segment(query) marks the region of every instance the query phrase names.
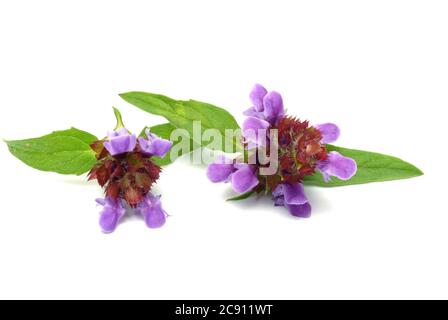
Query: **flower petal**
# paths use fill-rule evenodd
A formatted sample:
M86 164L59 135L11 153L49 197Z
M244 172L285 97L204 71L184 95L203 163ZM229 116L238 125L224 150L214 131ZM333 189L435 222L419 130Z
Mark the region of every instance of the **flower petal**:
M109 139L113 139L115 137L129 135L128 130L127 132L126 128L121 128L119 129L114 131L108 132L108 135Z
M264 114L266 118L266 120L273 124L277 123L279 119L283 117L285 113L284 110L282 97L281 96L278 92L273 91L271 92L270 92L265 96L263 100L264 110Z
M228 180L229 176L233 173L234 169L233 165L219 164L210 164L208 167L207 172L207 176L211 182L217 183L220 182L224 182Z
M308 202L308 200L305 194L302 184L298 183L291 184L289 183L283 183L283 188L284 200L286 205L302 205Z
M334 176L342 180L348 180L356 174L357 170L357 165L355 161L351 158L345 157L337 152L333 151L328 154L328 159L318 164L318 168L322 173L325 179L326 177L328 182L329 176Z
M170 150L173 145L173 142L169 140L160 138L157 138L153 143L153 150L154 150L152 154L155 156L161 157L161 158L165 156Z
M239 164L239 169L231 175L231 179L233 190L238 193L244 193L249 191L259 184L257 176L252 166L247 164Z
M137 139L135 135L131 135L126 132L122 135L118 135L114 136L111 134L109 134L109 138L110 140L105 142L104 145L108 152L113 156L133 151L136 145Z
M286 206L292 215L300 217L308 218L311 214L311 207L305 195L303 187L300 183L291 184L289 183L282 183L277 186L272 193L275 206Z
M264 110L263 103L263 99L266 95L267 94L267 90L262 86L260 84L256 84L253 88L250 94L250 99L253 104L255 111L259 112Z
M147 227L152 228L159 228L165 225L167 213L163 210L162 205L160 200L160 196L153 196L152 194L148 194L147 199L147 206L140 207L140 210L144 218Z
M101 228L104 233L112 233L116 228L118 224L118 215L116 211L109 207L106 207L101 214L99 223Z
M319 169L322 175L324 182L329 182L331 180L331 176L326 172Z
M326 144L334 142L339 138L340 134L340 130L338 126L332 123L327 123L323 124L320 124L315 126L321 133L322 134L322 138L321 143Z
M267 134L267 130L270 126L270 123L261 119L253 117L248 117L244 122L242 127L243 131L243 136L247 141L252 142L258 145L262 146L266 144Z
M274 201L274 205L277 206L283 206L285 205L284 188L285 183L280 183L272 192L272 200Z
M116 228L120 220L125 214L125 210L120 201L108 198L104 200L97 199L97 203L98 203L104 206L103 210L100 217L99 223L101 228L104 233L109 233L113 232Z
M264 113L256 110L255 107L250 107L250 108L244 111L243 114L244 115L249 117L253 117L261 119L265 120L264 119Z
M166 222L166 216L164 212L164 211L157 209L153 208L149 208L147 213L145 217L145 222L148 228L159 228L163 226Z
M286 205L286 206L289 210L291 214L292 215L298 217L305 218L309 218L311 215L311 206L307 201L307 203L300 205Z
M215 183L228 181L228 180L230 176L235 170L233 163L229 160L222 156L221 156L213 163L208 166L207 171L207 176L210 181Z
M100 205L104 206L106 204L106 200L101 198L99 198L94 201L96 201L98 205Z
M249 130L257 131L258 130L262 129L266 129L270 127L270 123L261 119L253 117L248 117L243 123L242 129L243 127L243 132Z
M169 140L163 139L156 136L154 136L148 140L145 139L141 137L138 140L142 151L153 156L159 157L162 158L168 153L171 148L173 144L173 142Z

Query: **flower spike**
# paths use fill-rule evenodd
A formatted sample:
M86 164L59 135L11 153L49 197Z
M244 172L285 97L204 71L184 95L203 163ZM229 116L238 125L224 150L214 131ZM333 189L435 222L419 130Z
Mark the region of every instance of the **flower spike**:
M100 226L105 233L113 232L121 219L126 213L126 207L135 208L142 214L148 227L152 228L162 226L165 222L166 212L161 208L160 196L154 196L151 192L153 184L159 179L161 168L153 162L152 157L164 157L169 151L173 142L158 137L146 130L147 139L142 137L138 138L124 127L121 115L118 110L114 109L117 120L117 128L108 134L108 138L95 142L91 145L97 156L98 162L89 174L89 180L97 180L101 187L104 187L106 198L96 201L103 206L100 220Z
M271 193L275 206L285 206L293 216L305 218L311 216L311 206L306 196L302 182L305 177L313 175L319 170L322 174L325 181L329 181L331 175L343 180L348 180L356 174L357 166L355 161L336 152L328 152L327 144L336 141L340 135L340 131L337 125L330 123L312 126L307 121L303 121L285 114L282 96L277 92L273 91L269 92L262 86L257 84L250 93L251 107L243 113L247 116L242 126L245 145L245 153L249 155L248 159L256 159L255 163L248 164L240 163L230 164L221 157L216 162L209 165L206 176L213 182L231 182L235 192L242 194L249 192ZM261 163L257 151L261 149L269 151L272 146L278 149L278 159L270 159L270 162L276 161L277 171L272 174L263 174L262 170L266 163ZM277 139L272 141L269 133L272 129L277 131Z

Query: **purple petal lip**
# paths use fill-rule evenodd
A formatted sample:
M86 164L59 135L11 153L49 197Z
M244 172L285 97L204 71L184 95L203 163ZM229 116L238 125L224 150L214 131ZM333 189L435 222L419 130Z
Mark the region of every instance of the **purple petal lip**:
M207 171L207 176L210 181L215 183L228 181L228 180L230 176L235 170L233 164L227 164L213 163L208 166Z
M148 154L159 157L163 157L168 153L171 148L173 144L173 142L165 139L156 138L152 140L147 140L141 137L138 140L142 151Z
M123 128L116 131L111 132L108 134L109 140L104 142L104 146L111 155L113 156L129 152L132 152L135 148L137 141L136 136L128 133L126 129Z
M99 223L101 228L104 233L112 233L117 227L119 222L124 215L126 211L122 204L120 200L115 200L111 198L107 198L105 199L98 199L96 200L98 204L103 205L103 209L101 213Z
M311 216L311 207L305 194L303 186L299 183L292 184L288 183L281 183L273 192L273 198L275 206L285 206L290 211L291 215L298 217L307 218Z
M263 100L267 93L268 93L266 89L262 86L260 84L256 84L252 90L250 94L250 99L253 105L254 111L259 112L265 111L264 110Z
M264 120L254 117L248 117L244 122L242 127L243 131L243 136L248 142L252 142L258 145L262 146L266 144L268 132L266 131L270 128L270 123Z
M303 185L299 183L294 184L285 183L283 186L284 195L285 199L285 203L289 205L301 205L307 203L308 201L304 191Z
M338 126L332 123L327 123L323 124L320 124L315 126L321 133L322 134L322 138L321 143L326 144L335 142L339 137L340 135L340 130Z
M263 120L265 119L264 114L263 112L260 112L255 109L255 107L250 107L250 108L244 111L243 114L244 115L249 117L253 117L258 118Z
M273 192L273 196L276 198L282 197L284 204L293 205L301 205L308 202L307 198L304 191L303 185L299 183L292 184L288 183L281 183Z
M172 141L160 138L154 134L150 133L149 129L146 130L147 139L141 138L143 137L138 138L139 143L142 150L145 153L152 155L152 156L163 157L167 154L173 145Z
M345 157L337 152L333 151L328 154L328 158L324 161L323 161L318 164L318 168L323 175L325 181L329 181L330 176L334 176L342 180L348 180L352 178L356 174L357 170L357 165L355 161L351 158Z
M160 198L160 196L155 196L149 193L144 200L139 204L138 208L143 217L146 224L148 228L160 228L165 224L167 215L165 211L163 210Z
M208 166L207 171L207 176L210 181L215 183L222 182L231 182L233 190L238 193L244 193L251 190L259 184L258 178L256 172L255 167L244 163L229 163L229 160L225 159L224 157L220 157L213 163Z
M243 123L242 130L243 128L243 132L248 130L252 130L255 131L263 129L267 129L270 127L270 123L264 120L258 118L252 117L248 117Z
M275 124L285 115L282 97L281 96L278 92L274 91L270 92L265 96L263 100L264 108L264 113L266 120L270 122L271 124Z
M231 160L220 154L215 161L208 166L207 171L207 176L210 181L215 183L222 182L228 182L232 173L236 170L234 166L233 160Z
M246 164L244 165L240 164L240 168L232 174L231 179L232 186L234 191L238 193L244 193L249 191L256 187L259 183L257 176L254 169L251 165Z
M286 205L286 206L291 214L292 215L298 217L305 218L309 218L311 215L312 210L311 206L307 201L307 203L300 205Z

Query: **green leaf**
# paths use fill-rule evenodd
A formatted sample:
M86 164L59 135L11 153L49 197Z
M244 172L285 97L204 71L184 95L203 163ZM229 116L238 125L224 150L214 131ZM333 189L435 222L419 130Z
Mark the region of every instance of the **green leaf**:
M123 123L122 115L120 111L117 108L113 107L114 114L117 122L116 126L114 130L117 130L125 127Z
M255 191L249 191L245 193L244 193L228 199L225 201L235 201L244 200L250 197L255 194Z
M222 137L225 137L225 129L240 130L239 125L231 114L222 108L203 102L192 100L184 101L172 99L163 95L140 92L130 92L119 95L126 101L149 113L162 116L168 120L174 127L187 130L193 140L203 146L207 146L209 142L202 142L202 132L207 129L215 129L219 131ZM194 134L193 121L200 121L201 125L198 138ZM235 151L242 151L242 146L235 138L231 145ZM224 140L221 145L212 149L225 150Z
M201 147L201 146L188 137L184 138L189 140L189 146L188 150L180 150L180 154L176 155L172 155L169 152L164 158L160 158L154 157L152 159L156 164L160 166L164 166L172 163L176 158L193 151ZM171 134L176 128L176 127L169 123L165 123L167 124L162 124L150 127L149 126L150 132L164 139L170 140ZM146 137L146 132L145 132L148 127L145 127L140 134L141 137ZM178 143L181 143L181 140L174 141L172 149L175 149ZM173 158L169 158L172 156Z
M71 129L62 131L56 131L48 135L37 138L22 140L6 141L9 149L12 154L26 164L38 170L55 172L62 174L71 174L80 175L88 171L93 167L97 160L94 152L89 145L98 139L89 133L71 127Z
M330 182L326 183L323 179L321 174L317 172L314 176L307 176L304 180L304 184L325 187L332 187L379 182L411 178L423 175L422 171L413 165L398 158L382 154L371 152L344 148L331 145L327 145L327 149L330 151L336 151L345 156L354 159L358 165L358 169L356 175L348 181L343 181L337 178L332 177Z

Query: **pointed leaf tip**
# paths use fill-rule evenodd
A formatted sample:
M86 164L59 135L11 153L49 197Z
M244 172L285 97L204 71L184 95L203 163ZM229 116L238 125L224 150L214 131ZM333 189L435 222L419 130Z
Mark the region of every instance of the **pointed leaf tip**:
M115 107L112 107L114 112L115 117L117 122L115 129L116 130L120 129L125 127L123 123L122 116L121 112Z
M45 136L30 139L5 141L11 153L17 158L29 166L39 170L54 172L62 174L69 174L80 175L86 173L94 166L97 161L95 152L91 149L90 144L97 140L97 137L87 132L73 128L67 130L55 131Z
M238 201L247 199L256 193L254 192L256 191L249 191L245 193L244 193L228 199L225 201Z

